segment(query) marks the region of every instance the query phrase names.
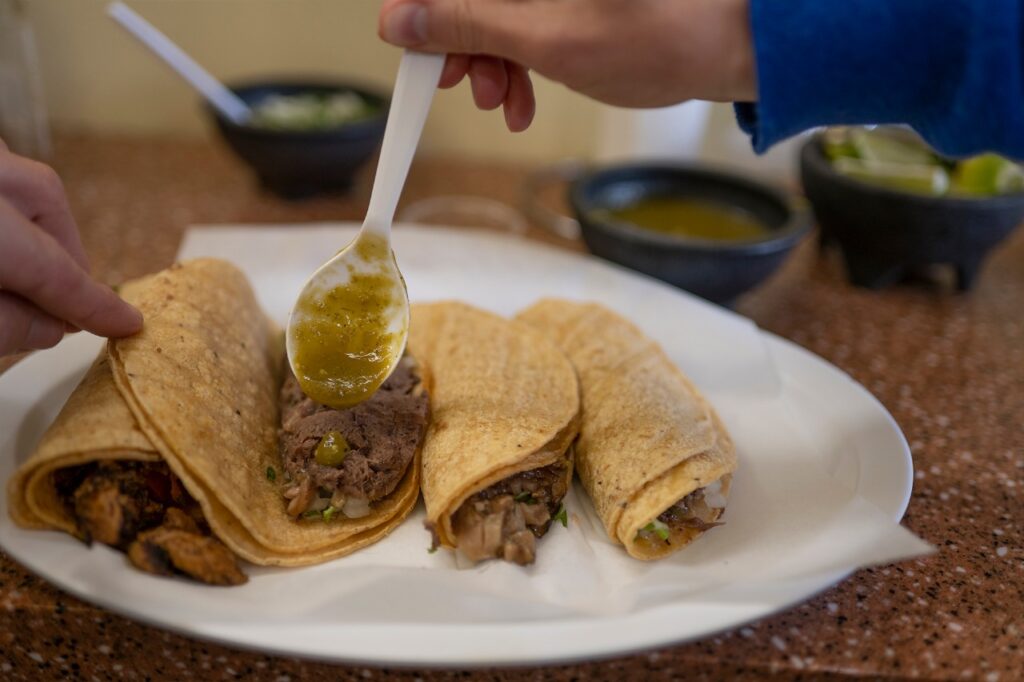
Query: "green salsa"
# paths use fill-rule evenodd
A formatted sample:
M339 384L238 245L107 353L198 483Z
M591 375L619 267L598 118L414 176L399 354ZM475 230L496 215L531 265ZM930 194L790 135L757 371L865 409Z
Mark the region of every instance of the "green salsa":
M323 466L332 467L336 467L340 466L349 452L350 448L343 434L337 431L331 431L326 433L317 446L314 455L316 462Z
M698 199L678 197L646 197L625 206L596 211L595 216L601 219L630 224L640 228L667 235L728 242L755 240L765 235L768 228L744 211Z
M391 312L397 303L393 280L383 268L377 272L350 272L349 283L314 296L306 296L297 303L296 312L301 314L292 330L293 366L300 385L307 396L320 403L336 408L350 407L370 397L386 379L392 364L396 334L388 331ZM362 239L355 249L369 262L382 262L391 256L382 240Z

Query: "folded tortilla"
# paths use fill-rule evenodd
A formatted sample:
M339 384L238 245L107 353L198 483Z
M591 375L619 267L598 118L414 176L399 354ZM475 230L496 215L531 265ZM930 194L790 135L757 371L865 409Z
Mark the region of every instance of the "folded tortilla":
M696 491L712 490L719 503L712 511L713 523L721 513L737 463L734 446L717 414L683 373L654 342L627 320L598 304L545 299L522 311L516 318L548 333L571 359L580 379L583 415L576 450L576 469L610 538L623 545L632 557L647 560L661 558L681 549L705 531L707 527L660 528L658 537L649 531L659 516Z
M255 564L289 566L312 564L347 554L384 537L409 514L418 497L419 467L415 459L395 491L359 519L338 518L329 523L297 522L287 515L278 482L271 481L267 470L281 471L277 441L280 359L283 355L281 333L264 315L244 274L227 262L202 258L180 265L126 286L122 295L145 315L145 329L133 337L111 341L69 399L33 454L7 483L11 517L21 526L54 528L74 533L75 522L55 490L53 473L61 468L103 460L164 461L200 505L212 532L237 555Z
M457 544L451 517L469 497L513 475L562 462L578 430L579 400L576 376L566 356L546 336L530 327L458 302L443 302L413 305L408 348L430 368L432 379L430 394L432 419L423 446L422 490L428 519L443 546L454 548ZM572 478L571 460L565 471L567 487Z

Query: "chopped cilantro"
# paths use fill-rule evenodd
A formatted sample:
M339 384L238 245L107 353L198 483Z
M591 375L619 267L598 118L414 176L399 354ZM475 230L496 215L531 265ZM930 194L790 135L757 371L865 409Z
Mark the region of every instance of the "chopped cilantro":
M518 494L514 497L514 501L519 502L524 502L527 504L535 504L536 500L529 491L525 491Z
M669 537L669 527L664 523L656 519L641 529L641 532L652 533L656 534L662 541L667 541Z
M332 506L328 506L322 513L323 521L328 522L335 516L338 510Z
M267 467L266 472L266 476L268 480L272 482L276 480L276 470L272 467Z
M321 512L316 510L307 510L301 514L302 518L308 519L311 518L317 518L321 517Z
M560 521L563 526L567 528L568 524L567 511L563 502L560 507L557 513L554 515L553 520Z

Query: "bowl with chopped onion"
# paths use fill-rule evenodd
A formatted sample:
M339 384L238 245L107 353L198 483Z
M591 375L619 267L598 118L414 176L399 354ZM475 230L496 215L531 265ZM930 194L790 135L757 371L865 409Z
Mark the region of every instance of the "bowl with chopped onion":
M254 170L261 184L271 191L286 198L295 199L326 193L343 193L349 190L357 173L374 154L380 145L387 117L388 98L370 88L343 82L297 79L236 84L229 87L253 109L251 118L241 125L228 120L211 107L207 109L217 128L234 153Z

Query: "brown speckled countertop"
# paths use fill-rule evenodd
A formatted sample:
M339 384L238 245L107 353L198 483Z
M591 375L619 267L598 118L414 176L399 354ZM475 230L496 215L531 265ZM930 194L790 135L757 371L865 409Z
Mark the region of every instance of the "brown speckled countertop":
M693 679L970 679L1007 682L1024 679L1024 232L1020 230L992 256L970 295L954 295L934 286L910 285L876 294L847 286L834 256L820 257L809 241L769 283L740 302L739 309L764 328L788 337L839 366L872 391L895 417L911 443L917 476L905 525L940 549L932 557L858 572L844 583L789 611L703 641L609 661L530 670L404 671L335 666L239 651L143 626L75 599L30 574L0 552L0 680L82 679L323 680L555 680L688 678ZM321 199L291 205L259 192L247 172L218 145L170 140L84 137L59 137L54 165L63 177L96 273L111 284L167 266L188 224L360 219L368 191L364 180L349 199ZM415 163L403 202L444 194L472 194L513 203L527 169L465 160L430 159Z

